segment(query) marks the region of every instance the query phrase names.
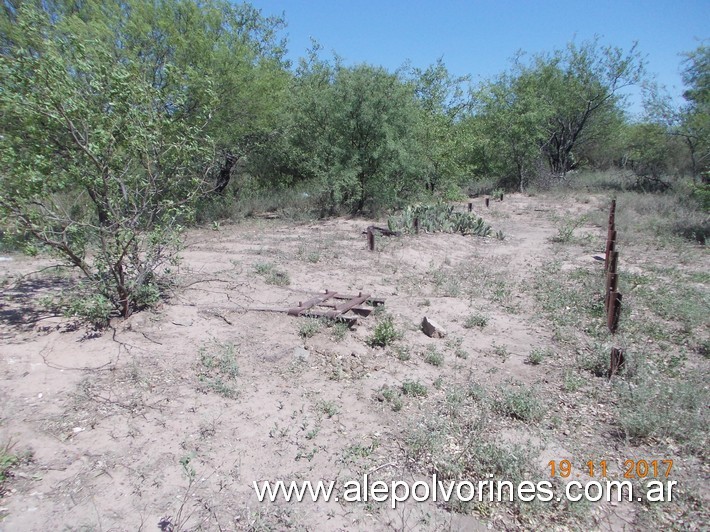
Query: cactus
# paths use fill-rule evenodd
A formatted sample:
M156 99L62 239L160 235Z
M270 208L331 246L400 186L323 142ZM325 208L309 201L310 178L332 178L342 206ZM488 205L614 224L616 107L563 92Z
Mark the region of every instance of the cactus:
M464 235L487 236L491 233L491 228L481 218L467 212L455 212L452 205L440 203L431 205L416 204L406 207L398 216L391 216L388 220L388 228L393 231L414 232L414 220L418 217L420 230L430 232L451 232L460 233Z

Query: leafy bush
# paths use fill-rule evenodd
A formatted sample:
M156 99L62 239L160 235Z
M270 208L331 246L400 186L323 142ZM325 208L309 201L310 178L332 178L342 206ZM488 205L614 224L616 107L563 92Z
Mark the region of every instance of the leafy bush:
M531 388L517 388L507 387L500 390L500 400L495 403L495 407L498 412L509 417L526 422L533 422L538 421L543 417L544 411L544 407Z
M65 312L67 316L74 316L89 322L97 327L102 327L108 324L108 323L113 306L109 300L100 294L90 296L81 296L70 299L69 304Z
M385 316L376 326L372 336L368 340L368 344L372 347L386 347L395 341L400 338L401 334L396 329L393 318L390 316Z
M192 220L196 201L203 191L204 171L212 154L211 141L203 132L208 117L205 109L194 114L195 124L175 119L192 104L181 90L186 72L168 65L164 70L162 87L150 81L141 60L113 47L112 42L122 38L101 40L102 25L95 24L79 31L70 19L54 19L35 4L24 3L17 10L11 31L21 34L24 45L9 46L0 58L3 88L0 92L0 113L3 117L3 137L0 146L0 216L79 270L101 298L96 305L75 308L77 313L102 314L108 303L124 317L157 298L155 277L175 262L183 226ZM211 89L203 86L205 102L211 101Z
M428 392L426 386L422 384L418 381L407 380L402 383L402 391L404 395L415 397L420 397L427 396Z

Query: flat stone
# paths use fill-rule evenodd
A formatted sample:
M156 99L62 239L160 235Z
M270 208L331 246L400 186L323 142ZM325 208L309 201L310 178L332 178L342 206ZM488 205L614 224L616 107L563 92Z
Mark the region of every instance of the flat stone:
M442 338L446 336L446 331L438 324L434 321L430 319L425 316L422 321L422 331L428 336L434 338Z

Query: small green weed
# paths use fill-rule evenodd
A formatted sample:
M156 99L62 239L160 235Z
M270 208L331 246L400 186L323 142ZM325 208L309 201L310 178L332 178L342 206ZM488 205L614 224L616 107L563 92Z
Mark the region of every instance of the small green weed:
M331 330L331 335L336 342L339 342L345 339L349 330L349 327L347 323L337 322L332 325Z
M427 363L438 367L443 365L444 361L444 356L433 346L429 346L426 352L423 360Z
M401 361L407 361L411 359L411 354L409 348L406 346L395 346L393 350L395 357Z
M550 355L549 351L545 349L540 348L536 348L531 351L527 358L526 362L531 365L538 365L546 358Z
M468 316L464 322L463 326L468 329L479 328L484 328L488 323L488 317L481 314L475 313Z
M553 242L566 243L572 241L574 235L574 231L584 224L587 221L585 216L575 219L569 219L565 220L558 226L557 233L552 239Z
M581 388L585 384L585 379L572 370L566 370L564 375L562 387L565 392L574 392Z
M15 444L10 440L0 446L0 496L3 492L3 485L8 478L11 468L20 461L18 456L12 452Z
M415 381L407 380L402 383L402 390L403 394L414 397L422 397L428 395L428 391L425 385L421 384L419 381Z
M337 414L338 414L340 410L336 403L332 401L323 400L323 401L318 402L318 410L324 414L329 418L331 418Z
M403 406L403 402L401 398L401 392L394 388L384 385L380 390L381 397L388 403L389 403L392 410L396 412L401 410Z
M496 356L500 357L504 362L507 361L510 356L510 353L507 346L499 345L494 342L492 346L493 352Z
M321 330L323 326L323 322L321 320L314 318L304 318L301 322L299 326L299 336L305 339L310 338L316 335Z
M376 326L372 335L367 342L371 347L386 347L400 338L401 336L400 332L396 329L393 317L388 315L381 319Z
M213 391L224 397L231 398L237 397L238 393L234 383L239 375L239 370L236 358L236 349L235 344L213 341L199 349L198 375L201 391Z
M279 286L286 286L290 284L290 279L287 272L279 269L273 263L257 263L254 268L256 273L262 276L267 284Z
M525 387L506 387L499 390L500 399L496 402L494 406L497 411L503 415L526 422L535 422L541 420L544 414L544 409L543 405L532 389Z

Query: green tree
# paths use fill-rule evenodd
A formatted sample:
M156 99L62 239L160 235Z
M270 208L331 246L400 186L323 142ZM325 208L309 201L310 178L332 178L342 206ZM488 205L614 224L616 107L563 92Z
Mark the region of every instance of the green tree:
M597 39L580 45L570 43L565 50L535 57L531 66L520 65L520 76L530 79L528 86L537 97L538 101L550 111L545 123L546 139L541 145L541 151L546 158L553 175L563 176L578 165L578 153L583 146L600 134L607 134L598 127L614 115L622 100L620 94L623 89L641 82L644 74L644 62L634 45L628 53L617 47L600 46Z
M286 44L278 37L285 24L281 17L263 17L259 10L247 3L237 4L222 0L85 0L78 2L71 0L50 0L36 4L52 21L57 21L83 42L98 41L113 53L116 61L129 60L140 66L151 86L162 93L180 93L186 104L179 108L179 119L201 128L204 114L211 116L205 130L215 142L220 164L213 169L216 192L223 192L229 183L234 167L263 143L268 142L279 123L282 111L281 104L289 79L284 58ZM7 1L0 16L0 46L21 47L25 37L14 22L17 10L12 1ZM179 69L180 75L167 75L167 65Z
M416 189L416 176L419 160L417 141L418 111L411 85L382 68L365 65L346 67L336 58L334 64L319 59L315 49L309 59L302 62L294 80L290 102L291 121L288 132L288 155L281 160L286 160L292 174L316 183L324 209L331 213L341 206L351 211L358 212L381 205L391 205Z
M561 177L590 158L596 148L615 135L623 123L621 109L623 102L622 92L624 88L641 81L644 70L644 63L634 46L627 54L619 48L600 46L597 40L577 45L572 43L564 50L534 56L527 62L521 54L514 59L512 69L493 80L482 84L474 94L474 114L467 121L480 132L477 141L480 145L471 149L483 149L486 165L502 176L515 175L517 184L522 191L527 178L537 173L540 160L545 160L553 176Z
M462 181L472 173L473 169L465 155L468 141L467 129L462 126L461 120L470 108L470 101L466 100L463 85L469 81L469 77L453 77L440 58L436 63L424 69L415 68L411 70L409 83L413 84L417 102L420 108L419 118L421 122L417 130L419 134L418 142L421 155L421 165L420 172L430 191L456 192Z
M710 182L710 47L701 44L696 50L685 54L682 76L684 82L688 88L683 95L687 104L681 111L679 127L676 128L675 133L683 138L688 147L691 159L692 173L694 177L702 173L706 182Z
M687 88L683 95L686 103L679 105L675 104L669 93L652 81L644 85L644 93L645 121L665 130L667 135L681 141L687 150L689 162L685 168L695 179L704 174L706 181L710 160L710 79L710 48L704 45L691 52L684 54L682 78ZM677 145L672 150L678 150ZM669 144L675 144L669 140Z
M474 96L476 116L473 120L480 134L479 138L484 150L484 157L487 161L489 169L500 176L513 178L521 193L533 172L540 157L540 147L547 139L545 126L552 111L539 98L529 77L518 77L508 74L503 74L493 81L484 84Z
M144 305L154 302L160 293L159 277L174 260L182 227L192 219L195 201L202 191L213 153L212 141L205 135L208 114L196 112L191 121L181 119L192 103L177 81L187 74L167 61L160 71L165 83L158 85L140 61L129 55L120 56L114 42L102 38L103 27L95 31L77 13L53 20L48 13L26 3L13 12L14 35L21 36L4 49L0 59L0 75L4 81L0 96L1 135L0 150L0 215L60 255L83 273L97 295L100 308L114 307L125 317ZM206 102L212 98L208 82L202 88Z

